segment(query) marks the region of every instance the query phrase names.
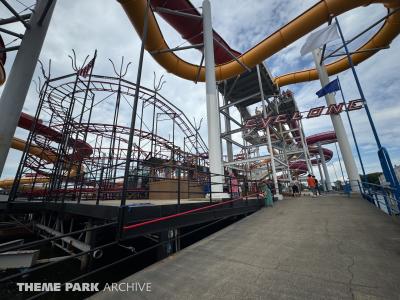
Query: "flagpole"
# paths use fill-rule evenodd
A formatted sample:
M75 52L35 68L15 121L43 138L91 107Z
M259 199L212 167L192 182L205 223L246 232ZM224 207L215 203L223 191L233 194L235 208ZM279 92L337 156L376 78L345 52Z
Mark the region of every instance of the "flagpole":
M337 17L335 17L336 25L338 29L345 51L346 55L354 77L362 100L364 105L365 110L373 132L378 148L378 155L385 178L389 182L391 187L395 190L395 197L397 201L398 208L400 209L400 185L395 172L388 153L386 148L382 147L380 140L378 135L363 92L361 85L350 54L341 28L339 23Z
M364 166L360 153L356 137L354 131L354 127L353 129L351 118L350 120L350 115L347 109L346 105L346 101L344 95L338 75L337 77L338 83L342 98L342 100L345 105L345 109L346 113L349 123L352 135L355 145L357 153L359 159L363 174L364 178L364 180L366 180L366 176Z
M361 85L350 54L348 48L346 41L345 41L343 33L340 25L338 21L337 17L335 17L336 24L343 44L344 46L345 52L350 66L357 85L359 93L363 102L367 115L369 121L379 150L382 146L373 121L370 113L369 108L362 89Z

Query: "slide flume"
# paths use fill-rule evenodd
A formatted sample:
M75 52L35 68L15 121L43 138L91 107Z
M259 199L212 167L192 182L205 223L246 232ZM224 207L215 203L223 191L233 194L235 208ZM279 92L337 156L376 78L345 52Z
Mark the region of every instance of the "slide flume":
M400 7L400 0L324 0L319 2L246 52L236 58L249 67L255 66L320 26L328 21L330 15L336 16L358 7L376 3L384 4L389 11ZM148 34L145 44L146 50L151 53L154 59L169 72L187 80L196 81L198 72L199 76L198 81L205 81L205 68L189 63L179 57L172 52L155 53L161 50L169 49L156 20L152 8L147 12L148 28ZM380 30L367 42L357 50L361 51L388 46L391 42L400 32L400 10L387 18ZM118 0L141 38L142 35L147 0ZM282 75L275 78L275 83L281 86L318 79L316 69L310 69ZM217 64L215 69L217 81L228 79L246 71L238 62L232 60L225 63ZM349 68L347 59L343 58L327 65L328 74L333 75ZM356 65L367 59L378 51L369 51L351 55Z

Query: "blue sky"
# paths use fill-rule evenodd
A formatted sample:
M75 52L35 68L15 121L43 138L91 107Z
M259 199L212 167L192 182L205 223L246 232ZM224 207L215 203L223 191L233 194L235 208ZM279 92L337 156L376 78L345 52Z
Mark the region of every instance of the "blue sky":
M52 58L53 75L62 75L71 71L68 55L74 47L81 60L98 48L98 57L95 73L113 75L108 58L119 61L122 55L133 64L127 75L128 80L135 81L140 41L118 2L107 0L91 0L73 1L59 0L55 10L40 58L45 62ZM244 52L318 1L314 0L290 1L273 0L265 1L243 0L216 0L212 2L214 28L233 48ZM398 53L400 46L400 37L392 43L390 49L382 51L357 67L360 79L383 145L387 147L394 163L400 164L400 139L398 134L400 123L400 107L397 102L400 91L398 72L400 65ZM152 88L154 71L159 75L165 74L166 82L161 94L184 111L190 119L206 117L205 94L205 87L203 83L195 84L167 73L146 52L142 85ZM265 61L274 76L288 72L311 67L313 63L311 55L300 57L300 48L304 41L303 38ZM380 171L376 147L364 110L351 113L351 115L367 171ZM386 13L382 5L372 5L346 13L339 18L346 38L350 38ZM316 98L315 93L320 87L319 81L288 86L293 92L301 110L324 104L326 100ZM304 121L306 135L333 129L329 117L322 117L317 119ZM339 75L347 99L355 99L359 97L351 72L347 71ZM160 26L170 46L177 46L184 42L175 31L160 19ZM2 177L13 177L20 153L11 150ZM37 103L37 96L33 84L26 101L24 111L33 113ZM184 58L197 64L200 60L200 54L193 49L179 54ZM200 134L207 140L207 131L204 121ZM14 58L11 53L5 66L8 71ZM339 176L339 167L336 157L332 161ZM371 35L373 31L354 44L357 46ZM23 137L26 133L18 129L15 136ZM334 169L330 163L331 178L336 179ZM192 1L197 8L201 6L201 0ZM343 118L347 131L350 137L347 121L343 113ZM23 30L19 25L12 25L10 29ZM5 12L2 8L0 17L5 17ZM7 37L6 42L13 40ZM167 137L169 132L163 132ZM333 145L326 147L334 149Z

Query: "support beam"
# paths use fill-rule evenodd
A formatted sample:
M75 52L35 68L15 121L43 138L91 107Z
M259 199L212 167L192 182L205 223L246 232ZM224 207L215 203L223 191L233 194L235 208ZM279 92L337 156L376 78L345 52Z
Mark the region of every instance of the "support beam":
M169 52L174 52L183 50L194 49L198 49L203 47L203 43L199 43L201 44L190 45L190 46L177 47L169 49L163 49L150 52L151 56L152 55Z
M274 155L272 145L270 133L270 127L268 124L265 131L266 131L268 147L268 151L271 157L271 165L273 177L273 180L276 193L276 197L281 201L282 197L279 193L279 189L276 172ZM263 88L261 78L259 65L256 66L257 70L257 73L259 86L261 97L263 112L263 117L266 118L267 116L266 107Z
M253 98L256 97L260 96L260 92L258 92L253 94L237 100L228 104L224 104L224 106L220 107L220 110L225 110L225 109L238 104Z
M325 177L325 183L327 190L328 191L332 191L332 187L330 177L327 166L324 154L320 143L318 143L318 148L319 154Z
M349 44L367 32L380 23L385 20L392 15L396 13L400 10L400 8L399 8L392 10L392 11L382 18L378 20L367 28L346 42L347 44ZM345 47L344 44L342 45L330 53L328 56L324 57L324 60L329 59L327 58L332 57L333 54L337 53L337 52Z
M0 32L2 32L8 34L12 36L17 37L21 39L23 38L23 35L9 30L2 28L0 28Z
M234 165L247 163L251 162L264 160L266 159L270 159L271 157L270 155L267 155L263 156L256 157L240 160L239 160L231 162L226 162L225 161L224 166L229 166Z
M325 178L323 174L321 166L321 162L320 158L317 158L317 164L320 176L321 185L322 185L324 191L327 191L326 183ZM312 173L311 171L310 174Z
M154 11L159 13L163 13L180 16L183 17L191 18L201 20L202 18L202 16L200 15L196 15L183 12L173 10L161 7L157 7L153 9Z
M0 19L0 26L3 25L11 24L12 23L19 22L19 18L15 17L6 18L4 19ZM24 20L26 20L30 18L31 16L31 14L25 14L23 15L19 15L20 18Z
M205 65L206 93L208 136L210 172L213 174L224 174L222 162L222 154L220 134L221 132L219 105L216 94L217 92L215 72L215 65L213 39L213 34L211 12L211 5L209 0L203 0L203 27L204 45ZM213 195L212 197L221 198L223 195L223 184L224 178L221 176L214 176L212 179L213 183L211 187Z
M302 125L301 120L298 120L297 122L299 134L301 139L301 142L303 150L308 172L310 175L312 172L312 167L309 156L308 147L304 137Z
M223 138L229 136L227 137L231 138L231 135L237 133L241 132L246 129L242 128L238 128L236 129L227 131L223 133L221 133L221 137Z
M389 49L390 47L391 46L387 46L383 47L373 48L370 49L354 51L355 52L350 52L349 55L351 55L361 53L376 52L382 50ZM334 57L347 56L347 54L345 53L339 53L337 54L332 54L328 57Z
M47 31L56 2L54 1L48 11L46 17L43 21L42 27L37 24L40 17L46 7L47 0L41 0L37 2L29 24L30 29L27 30L22 41L0 99L0 175L1 175L8 154L12 139L16 129L25 100L37 62Z
M221 135L222 137L226 136L230 139L232 139L232 133L230 119L230 114L229 107L225 109L225 116L224 121L225 119L225 133L222 133ZM233 161L233 149L232 142L228 140L226 140L227 154L228 162ZM224 105L225 105L229 102L228 101L224 94L223 97L224 101ZM240 127L239 129L235 129L241 131L243 130Z
M227 48L217 39L214 36L214 41L224 49L232 58L233 59L239 64L246 70L249 72L251 72L251 68L250 68L247 66L242 62Z
M232 83L230 88L228 92L225 96L226 96L228 99L230 95L234 89L237 83L237 82L241 75L240 74L236 76L233 83Z
M223 111L219 112L225 116L225 117L229 118L230 121L234 122L237 126L242 127L242 124L240 123L235 119L229 115L227 114Z
M228 141L233 144L237 146L242 149L245 149L245 146L235 141L228 137L224 137L225 140Z
M19 21L24 25L26 29L30 29L31 24L28 24L10 4L5 0L0 0L3 4L18 20ZM39 7L38 6L38 2L37 5L35 8ZM36 14L36 18L38 15L39 14ZM43 0L42 2L44 2ZM42 9L41 11L43 11Z
M20 47L21 46L12 46L14 47L0 48L0 53L2 53L14 51L18 50Z
M340 148L347 173L351 182L352 191L359 191L358 183L360 179L355 161L353 156L348 138L340 114L332 114L330 115L337 138L338 143ZM316 49L312 51L314 60L320 80L322 88L329 83L329 79L328 74L326 68L324 64L320 65L321 55L321 49ZM328 106L332 104L336 105L336 100L334 94L330 92L330 94L325 95L326 102Z

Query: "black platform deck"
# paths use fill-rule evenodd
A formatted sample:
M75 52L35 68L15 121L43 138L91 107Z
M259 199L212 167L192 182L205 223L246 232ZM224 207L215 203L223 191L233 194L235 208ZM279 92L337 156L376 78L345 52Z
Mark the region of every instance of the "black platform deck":
M210 203L207 199L201 200L182 200L179 206L176 200L130 200L125 207L119 206L120 200L114 200L102 201L98 205L93 201L77 203L66 202L62 203L21 200L9 203L5 201L0 201L0 212L23 213L56 212L78 216L98 219L101 221L116 221L122 218L122 225L129 225L159 218L208 206L219 202ZM260 209L263 205L263 201L256 198L250 198L246 200L231 202L214 207L167 220L143 226L132 231L125 231L121 238L130 238L154 232L159 232L168 228L178 228L208 222L226 217L241 215L252 213Z

